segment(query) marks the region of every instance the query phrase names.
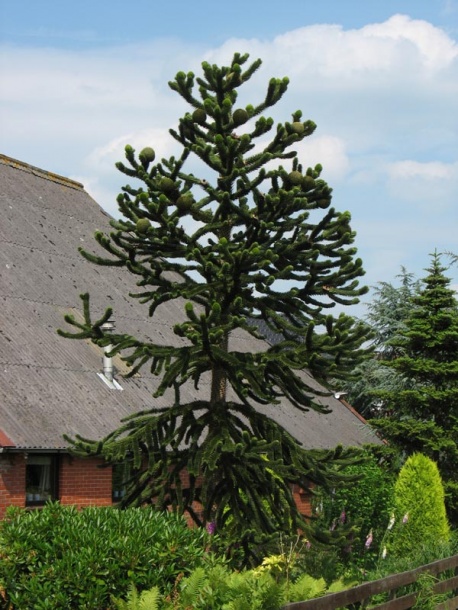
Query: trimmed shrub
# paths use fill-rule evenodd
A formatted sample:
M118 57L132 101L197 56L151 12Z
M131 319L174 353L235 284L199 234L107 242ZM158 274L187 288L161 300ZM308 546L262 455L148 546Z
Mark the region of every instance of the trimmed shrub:
M30 607L35 610L72 609L97 610L110 608L110 597L126 591L131 583L140 589L158 586L164 594L171 591L178 577L187 575L200 564L210 543L210 537L204 529L189 529L184 519L172 513L159 513L150 507L121 510L113 508L87 508L80 511L73 507L64 507L57 503L49 503L41 511L27 511L23 509L10 509L4 521L0 523L0 590L12 609L23 610Z
M388 551L395 556L407 556L417 554L419 549L433 547L450 540L450 530L446 514L444 490L440 474L436 463L428 457L420 453L416 453L408 458L399 473L395 486L395 509L394 513L395 523L389 537Z

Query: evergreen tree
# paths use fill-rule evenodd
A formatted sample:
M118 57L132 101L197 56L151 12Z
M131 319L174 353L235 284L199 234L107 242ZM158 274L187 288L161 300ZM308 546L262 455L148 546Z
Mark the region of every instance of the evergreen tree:
M450 518L456 522L458 515L458 306L453 289L449 288L450 280L443 274L446 270L441 264L440 257L436 252L432 257L427 277L423 280L424 288L414 300L411 312L397 338L391 342L399 352L398 358L383 363L412 383L410 388L380 392L380 397L390 408L390 416L372 422L386 438L396 444L408 454L421 452L437 462L445 485Z
M413 305L413 297L418 295L422 283L403 267L398 277L401 285L397 286L389 282L380 282L374 289L374 297L368 304L368 313L365 319L372 333L371 346L373 350L373 357L365 360L358 368L359 379L344 382L340 387L348 393L348 400L359 412L369 419L376 417L383 417L391 407L380 397L380 392L387 392L394 393L411 387L415 382L405 377L392 368L384 365L384 361L390 361L404 354L404 348L399 341L400 333L406 329L406 319L410 316Z
M334 306L355 304L366 289L358 285L363 263L356 256L349 214L331 208L331 189L321 177L321 165L304 170L291 147L313 133L316 125L296 111L290 121L276 125L263 111L276 104L287 90L288 78L269 80L265 99L256 105L237 106L238 90L262 64L259 59L244 69L249 55L236 54L229 67L203 64L203 77L180 71L170 85L191 107L170 134L182 147L181 155L156 162L154 149L147 147L137 155L130 145L125 148L126 163L116 164L122 173L141 182L141 186L124 186L117 200L123 218L113 222L111 235L96 233L96 240L109 256L82 252L94 264L126 267L136 278L140 291L131 296L148 305L150 317L157 315L158 308L176 299L183 307L185 319L174 326L174 333L186 341L180 346L149 342L121 334L104 335L102 324L111 316L111 309L97 322L91 318L88 294L83 296L85 321L82 325L69 316L66 320L78 329L76 333L60 332L67 337L89 338L101 346L113 345L112 354L122 353L133 374L147 364L160 381L156 396L172 394L169 407L137 413L101 442L76 438L75 450L87 455L100 455L113 464L132 456L135 470L124 504L140 504L153 498L157 506L188 510L198 524L214 522L219 530L231 531L245 549L262 534L294 529L301 523L290 489L292 482L302 486L334 484L340 470L328 466L355 462L355 450L340 447L328 452L307 452L282 428L261 412L264 404L277 404L286 397L292 409L325 411L316 400L319 393L302 370L307 369L320 382L348 376L363 353L366 328L343 313L333 317L329 312ZM230 336L237 329L263 339L262 327L282 338L276 345L252 354L231 349ZM204 377L210 380L209 395L187 404L181 398L181 387L192 382L197 388ZM205 179L184 168L191 155L206 165ZM186 468L190 475L190 486L183 486L180 476ZM203 515L194 510L193 500L203 505ZM230 386L237 400L227 398Z
M382 282L374 289L375 297L373 301L369 303L367 321L374 333L373 343L379 358L386 360L392 360L403 354L403 350L398 341L399 335L406 327L406 320L410 315L413 304L413 297L417 296L420 290L420 282L402 266L401 272L397 277L401 284L397 287L388 282Z

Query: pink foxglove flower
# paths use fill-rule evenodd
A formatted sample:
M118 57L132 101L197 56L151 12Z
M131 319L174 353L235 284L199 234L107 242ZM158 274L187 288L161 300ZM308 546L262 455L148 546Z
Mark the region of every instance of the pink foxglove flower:
M215 533L216 529L216 523L212 521L212 522L207 523L206 528L207 532L211 535L212 535Z
M346 514L344 509L341 513L340 517L340 521L342 524L345 523L346 519Z
M369 549L373 541L373 534L372 529L371 529L366 539L365 544L365 548L368 549Z
M409 517L409 513L407 512L404 516L402 522L404 524L408 522Z

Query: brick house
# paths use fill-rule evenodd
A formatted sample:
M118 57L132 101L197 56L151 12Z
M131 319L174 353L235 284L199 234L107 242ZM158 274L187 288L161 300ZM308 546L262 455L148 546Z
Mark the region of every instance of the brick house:
M169 303L154 320L147 318L143 306L125 296L136 287L131 275L126 269L92 265L78 254L78 245L91 250L95 230L109 231L109 217L77 182L0 155L0 241L0 360L0 519L9 505L37 507L50 498L79 506L113 504L122 492L112 467L100 468L101 460L72 457L63 435L101 438L117 427L122 418L150 406L157 381L146 371L130 379L123 379L124 364L114 357L114 378L103 371L103 351L89 342L68 340L57 336L56 329L65 327L64 316L67 312L81 317L79 293L90 291L93 313L102 314L108 304L112 307L117 328L136 336L159 336L168 344L182 341L173 333L172 326L184 316L178 303ZM333 410L329 415L319 415L312 411L304 415L284 402L276 408L262 407L307 448L331 448L339 444L351 446L380 442L361 417L343 401L330 397L322 400ZM259 350L263 343L241 333L231 338L237 348ZM301 510L307 510L307 497L298 490L294 490ZM154 400L159 407L168 404L166 396ZM194 388L189 388L186 400L198 397Z

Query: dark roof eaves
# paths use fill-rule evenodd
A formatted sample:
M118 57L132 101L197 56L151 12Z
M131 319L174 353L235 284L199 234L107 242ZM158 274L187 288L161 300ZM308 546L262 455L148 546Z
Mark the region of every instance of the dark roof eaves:
M4 453L13 454L26 454L30 453L39 454L70 454L71 452L70 447L61 447L57 448L53 447L34 447L24 446L4 447L0 446L0 454Z

